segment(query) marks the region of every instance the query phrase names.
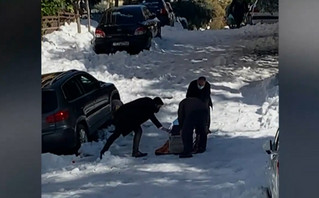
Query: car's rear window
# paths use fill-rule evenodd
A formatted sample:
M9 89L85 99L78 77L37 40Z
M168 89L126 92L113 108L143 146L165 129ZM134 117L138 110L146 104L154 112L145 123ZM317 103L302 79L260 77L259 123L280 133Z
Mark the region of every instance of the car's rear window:
M141 9L141 8L136 7L138 8L124 8L107 10L102 19L101 23L104 24L125 24L136 23L143 20L143 15Z
M57 107L57 99L56 92L54 91L48 90L44 90L46 91L42 91L42 113L47 113L52 111L56 109Z
M144 0L143 3L150 3L159 4L160 1L158 0Z

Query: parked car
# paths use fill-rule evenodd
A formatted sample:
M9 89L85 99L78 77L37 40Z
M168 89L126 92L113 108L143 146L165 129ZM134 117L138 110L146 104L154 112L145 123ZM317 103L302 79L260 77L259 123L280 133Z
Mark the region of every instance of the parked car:
M269 177L269 183L268 194L270 198L279 198L279 129L278 129L274 138L274 141L270 140L268 144L268 141L264 146L265 151L269 154L270 158L269 165L269 169L268 173Z
M143 0L142 4L146 6L152 13L156 14L156 17L160 20L161 24L161 26L170 25L174 25L174 17L167 6L167 5L164 0Z
M258 0L256 0L249 8L249 10L245 18L246 22L246 24L254 25L258 23L274 23L278 22L278 1Z
M90 12L91 19L97 22L99 22L100 21L103 14L103 12L97 9L92 9L90 10L91 14Z
M61 152L63 153L67 152L76 153L82 143L93 140L96 135L97 129L112 119L113 114L118 107L122 104L119 93L114 84L99 81L89 74L83 71L73 70L68 71L43 74L41 83L42 89L42 152Z
M161 30L160 21L148 10L146 6L142 5L123 5L125 6L114 7L107 9L104 13L101 20L96 29L95 33L95 37L93 41L93 48L96 53L110 53L121 50L125 50L131 53L137 53L144 49L150 49L152 43L152 39L157 36L160 37L161 35Z

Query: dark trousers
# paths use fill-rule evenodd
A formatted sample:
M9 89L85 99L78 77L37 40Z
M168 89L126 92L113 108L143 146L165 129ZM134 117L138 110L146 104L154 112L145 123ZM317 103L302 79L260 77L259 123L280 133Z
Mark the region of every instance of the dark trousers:
M206 133L208 134L209 133L210 123L210 107L208 107L207 120Z
M182 128L182 137L184 148L184 149L183 153L187 153L188 154L192 152L193 148L193 135L194 129L196 130L196 134L199 136L198 145L201 149L206 149L207 139L207 135L206 131L207 125L208 111L200 110L202 111L195 111L193 112L185 118L184 124Z
M139 145L142 134L142 129L140 126L133 130L134 131L133 146L132 152L133 154L138 152L139 150ZM115 129L114 133L108 138L106 143L101 151L101 154L104 154L104 152L108 151L110 147L117 138L121 135L121 131Z

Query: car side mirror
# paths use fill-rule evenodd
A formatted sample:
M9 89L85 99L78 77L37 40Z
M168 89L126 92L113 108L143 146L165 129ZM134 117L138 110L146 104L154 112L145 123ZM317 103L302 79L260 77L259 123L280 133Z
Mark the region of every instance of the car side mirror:
M263 148L266 152L267 154L271 154L272 152L272 141L271 139L268 143L268 141L263 144Z

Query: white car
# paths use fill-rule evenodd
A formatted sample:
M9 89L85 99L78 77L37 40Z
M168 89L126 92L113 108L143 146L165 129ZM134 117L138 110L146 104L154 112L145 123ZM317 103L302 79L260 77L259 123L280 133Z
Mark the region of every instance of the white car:
M279 198L279 127L274 138L274 141L270 140L270 141L265 143L264 146L265 151L269 154L270 158L268 170L269 180L268 196L271 198Z
M249 10L245 18L246 18L246 24L254 25L258 23L274 23L278 22L279 17L278 12L278 1L258 0L256 0L249 8Z

